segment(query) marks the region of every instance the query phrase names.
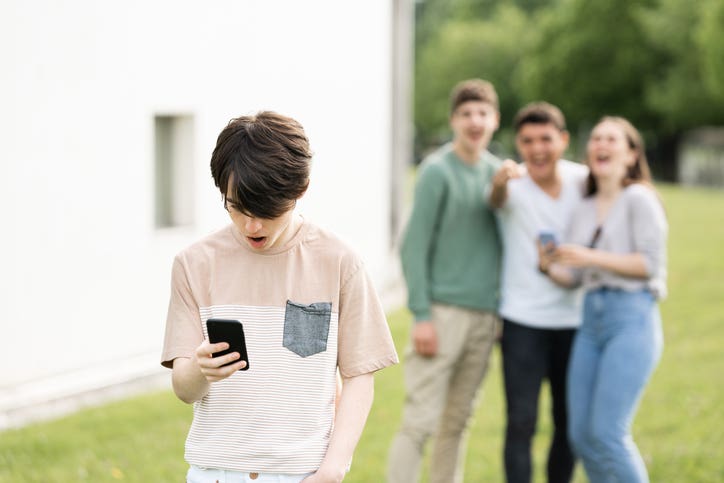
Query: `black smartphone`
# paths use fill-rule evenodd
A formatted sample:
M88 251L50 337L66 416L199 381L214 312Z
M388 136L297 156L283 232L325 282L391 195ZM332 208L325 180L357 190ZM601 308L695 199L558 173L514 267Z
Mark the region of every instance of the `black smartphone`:
M235 320L211 318L206 321L208 336L211 343L227 342L230 348L213 354L213 357L221 356L229 353L236 352L240 353L240 358L226 365L232 364L242 360L246 361L246 366L239 370L249 370L249 361L242 322Z

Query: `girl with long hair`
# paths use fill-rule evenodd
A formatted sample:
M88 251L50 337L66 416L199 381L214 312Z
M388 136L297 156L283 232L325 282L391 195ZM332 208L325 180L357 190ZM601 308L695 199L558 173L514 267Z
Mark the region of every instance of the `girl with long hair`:
M661 323L657 301L666 296L666 244L668 225L662 204L654 189L640 133L624 118L606 116L596 124L587 143L587 160L590 170L586 196L573 217L567 243L557 247L539 245L539 269L560 284L566 286L583 285L585 292L583 321L574 341L568 375L569 438L575 453L580 457L591 482L648 482L647 470L631 435L631 424L644 389L660 358L663 346Z

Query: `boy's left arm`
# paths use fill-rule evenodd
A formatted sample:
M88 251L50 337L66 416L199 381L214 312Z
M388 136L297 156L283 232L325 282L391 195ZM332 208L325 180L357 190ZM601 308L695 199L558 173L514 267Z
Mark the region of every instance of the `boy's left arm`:
M302 483L340 482L344 479L355 449L364 428L374 397L374 373L367 373L358 376L350 377L343 377L342 391L339 400L335 420L334 427L326 454L317 472L305 479Z

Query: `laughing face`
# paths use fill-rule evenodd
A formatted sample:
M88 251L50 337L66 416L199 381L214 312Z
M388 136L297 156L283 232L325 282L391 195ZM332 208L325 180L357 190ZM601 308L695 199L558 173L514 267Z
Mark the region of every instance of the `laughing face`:
M587 145L587 157L589 166L593 175L599 179L609 179L624 180L629 169L636 162L636 152L630 145L623 127L612 120L604 120L595 126L592 132Z
M534 181L540 183L549 182L555 179L557 162L563 154L568 145L569 136L567 132L559 130L553 123L525 123L519 129L516 135L516 147L525 164L528 173Z
M454 135L454 147L456 152L463 160L472 162L478 159L482 151L486 149L494 133L499 127L499 113L491 104L481 101L467 101L457 106L450 118L450 125Z

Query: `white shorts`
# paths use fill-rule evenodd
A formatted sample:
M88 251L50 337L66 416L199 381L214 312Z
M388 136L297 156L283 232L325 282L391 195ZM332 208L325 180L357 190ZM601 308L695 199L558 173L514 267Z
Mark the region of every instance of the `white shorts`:
M298 475L267 473L244 472L200 467L191 465L187 473L187 483L298 483L313 473Z

